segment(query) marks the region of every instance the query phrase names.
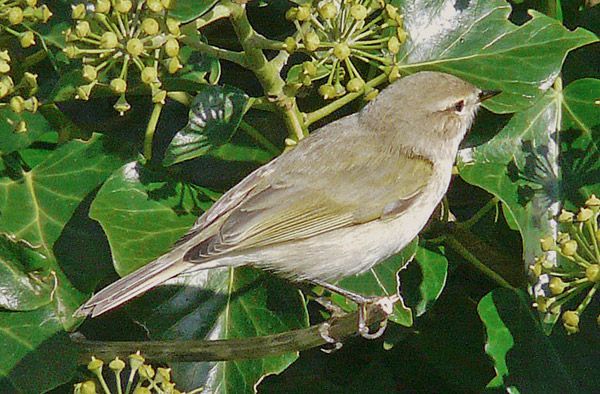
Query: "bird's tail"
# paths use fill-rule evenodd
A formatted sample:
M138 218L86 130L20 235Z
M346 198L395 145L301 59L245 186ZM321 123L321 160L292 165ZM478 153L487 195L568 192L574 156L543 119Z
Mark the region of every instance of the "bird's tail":
M199 265L182 260L185 252L178 248L176 249L126 276L106 287L92 297L75 312L73 316L80 317L90 316L94 317L104 313L118 306L189 269Z

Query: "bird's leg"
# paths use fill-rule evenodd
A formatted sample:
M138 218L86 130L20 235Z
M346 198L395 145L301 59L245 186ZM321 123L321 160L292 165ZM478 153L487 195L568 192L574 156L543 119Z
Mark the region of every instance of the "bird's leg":
M367 339L375 339L380 337L384 333L387 326L387 318L381 321L379 329L375 332L371 333L367 324L368 319L367 310L367 305L372 304L377 305L382 312L387 316L390 316L393 312L394 304L400 300L400 295L395 295L386 297L372 296L366 296L346 290L326 282L316 279L310 281L316 285L320 286L332 292L343 296L344 297L357 304L359 308L359 332L361 336Z

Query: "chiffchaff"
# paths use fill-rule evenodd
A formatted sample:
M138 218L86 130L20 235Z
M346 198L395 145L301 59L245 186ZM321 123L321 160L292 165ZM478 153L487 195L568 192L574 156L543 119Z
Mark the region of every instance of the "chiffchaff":
M97 316L160 284L177 275L216 267L249 265L274 272L292 280L313 282L333 290L340 290L325 282L361 273L404 248L423 228L449 187L452 169L459 145L471 125L481 101L499 91L484 91L454 76L437 72L420 72L395 81L359 112L325 125L274 160L254 171L220 198L166 254L105 288L95 295L75 313L80 316ZM362 299L357 295L353 300L360 303Z

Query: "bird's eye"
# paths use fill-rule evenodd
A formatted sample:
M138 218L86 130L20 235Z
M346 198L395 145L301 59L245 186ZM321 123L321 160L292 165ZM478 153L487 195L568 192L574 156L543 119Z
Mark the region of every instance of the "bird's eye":
M463 109L465 104L464 100L460 100L454 105L453 110L457 112L461 112Z

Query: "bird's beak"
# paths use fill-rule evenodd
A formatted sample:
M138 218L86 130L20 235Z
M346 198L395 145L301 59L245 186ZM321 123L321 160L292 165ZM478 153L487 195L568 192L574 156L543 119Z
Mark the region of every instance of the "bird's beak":
M500 90L484 90L480 92L479 96L479 100L480 102L486 100L499 94L503 92Z

